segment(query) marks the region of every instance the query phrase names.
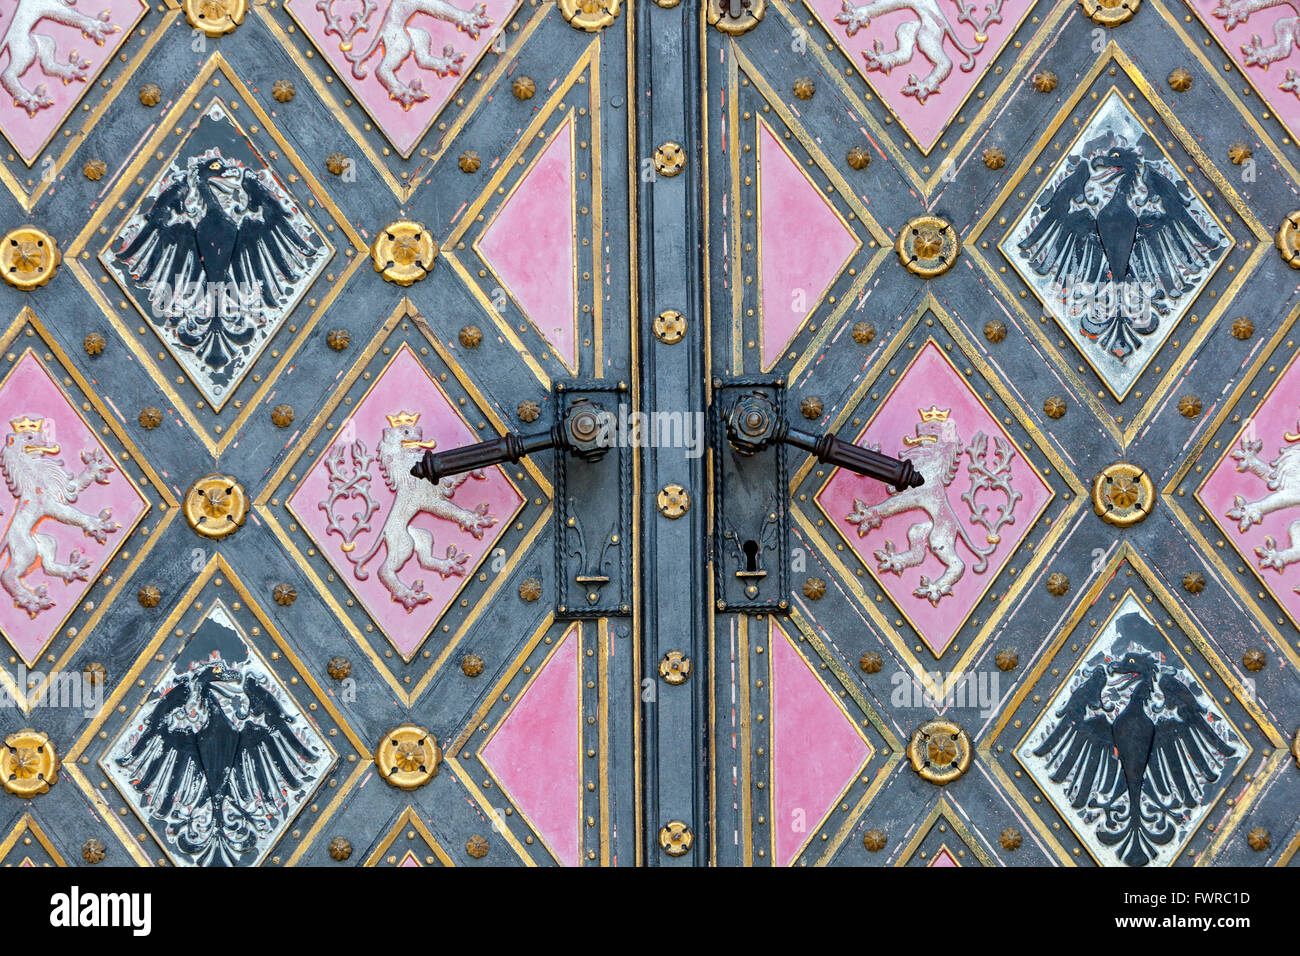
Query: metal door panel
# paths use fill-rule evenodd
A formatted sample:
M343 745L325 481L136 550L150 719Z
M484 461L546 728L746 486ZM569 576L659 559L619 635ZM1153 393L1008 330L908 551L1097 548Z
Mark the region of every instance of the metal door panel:
M386 47L352 71L345 38L312 21L315 5L249 3L229 32L208 35L173 1L122 19L127 0L104 0L113 31L87 71L51 108L67 109L42 149L26 128L27 110L5 110L4 131L34 149L5 160L4 229L33 225L55 239L63 260L44 286L0 289L10 321L5 372L46 375L68 404L12 399L8 420L49 418L60 429L66 473L93 436L141 504L100 542L57 534L60 560L77 544L91 560L85 582L45 587L55 606L5 630L13 651L2 680L19 705L3 708L4 735L28 728L46 734L47 748L16 739L4 752L47 775L48 791L5 794L6 860L65 863L326 865L629 864L639 857L633 561L614 583L624 601L582 622L556 614L561 577L581 573L556 564L553 458L545 454L423 498L402 457L553 422L552 384L575 378L633 384L629 90L633 21L610 2L600 17L571 3L493 4L488 27L423 18L414 26L466 54L450 71L406 59L397 73L412 101L376 74ZM221 209L277 230L281 287L255 323L204 321L198 332L153 311L166 269L149 258L151 232L184 222L200 174ZM187 811L169 820L148 805L166 777L140 748L158 728L215 719L254 706L280 729L279 757L245 770L216 826ZM520 195L528 214L552 192L570 214L485 241L503 208ZM40 676L19 676L19 648L28 662L90 688L87 708L37 695ZM237 483L249 508L233 535L203 537L190 521L220 530ZM263 795L266 824L240 829L237 788ZM630 460L623 496L610 495L606 510L630 528L635 476ZM210 472L221 476L205 506L187 510L191 486ZM571 278L567 297L536 279L530 260ZM571 467L566 494L580 500L598 486L590 473ZM362 37L374 38L390 5L378 4ZM195 703L188 717L166 709L179 699ZM101 508L93 475L84 505ZM421 552L388 562L388 546Z
M714 847L717 863L913 865L1257 865L1289 862L1296 822L1279 808L1295 785L1295 619L1288 608L1289 506L1283 493L1292 423L1285 398L1297 282L1271 235L1292 210L1295 173L1290 134L1257 98L1266 93L1284 118L1287 95L1237 53L1247 35L1216 56L1213 5L916 4L839 21L861 6L806 2L767 5L755 28L731 35L704 22L713 380L763 373L784 383L787 416L918 463L945 447L955 456L904 497L788 449L791 552L790 614L740 616L715 607L711 659ZM1174 296L1150 292L1159 321L1147 327L1096 301L1064 314L1029 259L1046 206L1085 179L1097 189L1103 145L1153 185L1203 230ZM1199 718L1210 731L1205 769L1180 782L1147 770L1164 808L1070 762L1069 745L1091 739L1070 723L1071 708L1106 722L1127 709L1151 716L1155 751ZM805 290L765 263L762 247L819 249L838 228L853 234L859 249ZM808 710L822 697L888 741L859 769L836 761L848 731ZM783 709L771 627L777 626L823 687ZM942 20L950 74L921 40ZM769 171L792 159L820 195ZM761 359L764 332L790 339L774 362ZM1092 268L1080 258L1066 275L1076 293ZM769 194L774 187L796 194L784 216ZM799 767L821 767L815 788L798 785ZM1103 794L1074 806L1081 779ZM1130 798L1145 802L1149 820L1127 817ZM976 23L998 8L1003 22Z

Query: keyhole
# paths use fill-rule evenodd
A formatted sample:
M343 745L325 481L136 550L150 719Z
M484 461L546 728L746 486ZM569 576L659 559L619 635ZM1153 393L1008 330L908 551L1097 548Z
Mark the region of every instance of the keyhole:
M759 571L759 560L760 547L757 541L749 539L743 542L742 549L745 556L745 570L751 573Z

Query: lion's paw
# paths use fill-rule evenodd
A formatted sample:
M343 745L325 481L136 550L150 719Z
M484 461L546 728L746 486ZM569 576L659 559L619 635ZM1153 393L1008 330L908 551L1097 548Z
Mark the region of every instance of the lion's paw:
M950 585L941 585L936 582L931 582L927 576L922 576L920 580L920 586L914 590L913 594L918 597L928 599L933 606L937 606L942 597L952 595L952 589Z
M39 613L54 606L54 602L48 597L46 585L41 584L35 590L23 589L15 599L15 606L27 612L31 618L35 618Z
M460 523L461 528L473 535L474 539L481 539L485 529L497 523L497 517L488 514L488 503L480 503L470 517Z
M886 541L884 549L875 551L875 555L879 563L877 568L881 572L891 572L900 575L908 565L904 561L904 555L898 554L893 541Z
M1262 514L1260 510L1255 504L1249 503L1240 495L1234 495L1234 506L1226 513L1227 517L1238 521L1239 530L1244 533L1252 526L1262 522Z

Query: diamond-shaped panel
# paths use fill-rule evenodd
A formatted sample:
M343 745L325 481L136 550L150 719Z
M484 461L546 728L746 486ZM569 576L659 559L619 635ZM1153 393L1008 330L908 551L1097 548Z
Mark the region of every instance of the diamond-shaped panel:
M805 3L925 154L931 150L1034 4L1034 0L992 0L986 3L967 3L960 0L922 0L918 2L889 2L885 0L863 3L840 0L805 0Z
M575 625L566 632L481 751L481 760L562 864L569 866L580 865L582 794L581 757L582 727L580 718L581 698L579 691L578 640Z
M942 348L932 338L925 342L855 440L857 444L911 460L927 480L922 487L895 494L884 485L842 470L835 470L816 496L817 504L938 657L942 654L1052 498L1051 488L1017 448L1015 441L953 366Z
M872 746L838 700L795 647L786 631L771 618L768 641L771 649L771 722L772 814L774 822L774 862L780 866L790 865L818 830L820 824L857 777L874 752Z
M521 0L486 0L412 3L408 0L285 0L284 6L402 156L408 157L487 49L492 46Z
M222 601L210 604L193 633L101 758L100 765L177 865L228 866L257 865L324 781L335 756L321 733L250 643Z
M101 259L153 326L156 334L214 409L220 410L328 261L333 249L242 130L226 103L215 97L197 118L169 164L160 173Z
M1104 865L1165 865L1178 855L1249 751L1245 741L1141 601L1130 590L1113 608L1110 616L1040 713L1016 755L1058 811L1068 817L1091 853Z
M409 660L503 533L525 499L499 467L444 479L437 486L409 474L426 450L455 448L480 441L444 390L408 345L400 347L299 484L288 503L296 518L405 660Z
M1230 237L1118 91L1113 87L1001 244L1002 251L1115 394L1122 399L1189 309L1234 244Z
M5 565L0 574L0 629L28 666L34 663L148 510L147 501L107 447L57 385L34 351L28 349L16 360L0 385L0 420L6 433L0 464L9 494L3 496L4 536L0 543Z
M1236 63L1277 117L1294 136L1300 131L1300 51L1295 42L1300 25L1300 13L1294 5L1286 0L1187 0L1187 5Z
M862 243L777 138L769 125L759 122L759 218L762 360L765 371L773 366Z
M517 184L509 198L493 218L476 244L484 259L570 372L577 371L577 316L576 229L574 151L574 122L567 119Z
M1300 619L1300 360L1293 358L1258 407L1232 439L1196 494L1222 533L1247 563L1255 566L1264 585L1295 622Z
M98 0L76 6L57 0L17 0L0 11L0 85L5 93L0 98L0 130L21 158L30 166L130 35L149 8L145 0Z

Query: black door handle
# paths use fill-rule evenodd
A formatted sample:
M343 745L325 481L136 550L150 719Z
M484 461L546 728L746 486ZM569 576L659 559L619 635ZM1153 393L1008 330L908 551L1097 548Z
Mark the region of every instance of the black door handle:
M898 491L924 484L924 477L910 461L897 459L843 440L831 433L817 435L793 428L788 422L778 419L775 404L759 391L738 398L725 412L724 422L728 441L741 454L753 454L774 444L783 443L812 452L822 463L843 468L893 486Z
M595 461L603 457L612 445L613 435L608 426L613 417L599 404L579 399L571 405L563 420L546 431L523 435L511 432L490 440L437 453L428 450L411 470L412 476L438 483L442 478L505 463L516 463L526 455L555 447L586 461Z

